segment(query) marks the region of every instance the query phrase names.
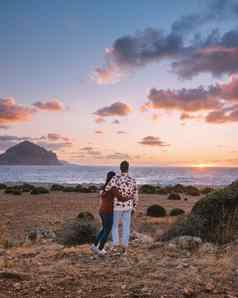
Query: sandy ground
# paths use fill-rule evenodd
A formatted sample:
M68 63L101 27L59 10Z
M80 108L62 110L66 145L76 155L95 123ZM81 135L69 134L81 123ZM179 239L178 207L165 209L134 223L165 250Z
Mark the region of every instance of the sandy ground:
M108 256L104 258L96 257L91 253L89 245L66 247L45 239L35 243L26 243L7 249L0 249L0 298L16 297L39 298L90 298L151 297L158 298L194 297L233 298L238 297L237 267L238 263L238 244L217 248L204 245L194 251L188 251L167 243L163 243L154 240L158 234L164 231L173 220L169 217L162 219L150 219L145 216L146 208L152 204L157 203L163 206L168 211L176 206L189 212L199 197L188 197L188 201L168 201L167 196L157 195L141 195L134 228L148 236L147 241L131 240L128 256ZM33 196L28 194L21 196L6 195L1 192L0 201L0 225L2 238L20 241L24 239L25 232L35 227L55 229L68 219L77 216L80 211L89 211L96 215L98 207L98 194L58 193L53 193L46 195ZM155 236L153 240L149 235Z
M12 239L21 240L25 233L36 227L55 229L67 219L75 217L82 211L88 211L97 216L98 212L99 199L98 194L69 193L55 192L51 192L50 194L34 196L26 193L20 196L9 195L2 192L0 194L0 220L1 230L5 232L8 238ZM137 210L136 221L138 228L140 223L146 221L145 213L148 207L153 204L158 204L164 207L168 212L173 208L181 208L187 212L189 212L194 204L200 197L193 197L185 196L188 200L173 201L167 200L167 195L140 195L140 199Z

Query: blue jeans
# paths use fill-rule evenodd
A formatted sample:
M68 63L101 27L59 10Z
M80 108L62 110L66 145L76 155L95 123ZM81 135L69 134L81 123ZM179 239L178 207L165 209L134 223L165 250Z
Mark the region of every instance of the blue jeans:
M119 245L120 244L119 235L119 224L121 220L122 222L122 239L121 244L125 247L127 247L129 242L130 231L131 217L131 210L121 211L114 210L113 219L112 234L113 246Z
M113 221L113 214L100 213L102 214L100 214L102 221L102 228L98 234L95 241L95 245L96 247L99 243L99 249L101 250L103 249L105 244L112 229Z

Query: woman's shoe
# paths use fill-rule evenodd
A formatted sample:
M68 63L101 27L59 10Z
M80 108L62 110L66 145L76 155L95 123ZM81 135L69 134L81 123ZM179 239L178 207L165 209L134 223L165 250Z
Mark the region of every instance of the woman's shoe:
M99 248L98 251L98 255L101 256L105 256L107 253L108 252L104 249L100 250Z
M91 251L97 254L99 254L99 250L98 247L93 244L92 246L91 244Z

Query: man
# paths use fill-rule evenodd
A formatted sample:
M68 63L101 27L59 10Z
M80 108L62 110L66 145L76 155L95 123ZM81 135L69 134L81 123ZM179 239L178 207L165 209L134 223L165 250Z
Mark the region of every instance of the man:
M119 191L120 197L114 198L113 213L113 222L112 233L113 247L116 247L120 245L119 234L119 224L122 220L122 239L121 244L123 248L123 252L126 256L129 240L130 232L131 216L132 210L136 208L136 206L138 199L136 182L133 178L128 175L129 165L128 161L123 161L120 165L121 174L119 174L113 177L106 187L106 191L107 191L114 187Z

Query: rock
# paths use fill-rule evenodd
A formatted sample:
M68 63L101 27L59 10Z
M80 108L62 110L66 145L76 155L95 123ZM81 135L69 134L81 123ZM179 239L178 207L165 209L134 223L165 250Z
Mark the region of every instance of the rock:
M172 193L168 196L168 200L181 200L181 198L179 194L177 193Z
M217 248L214 244L206 242L207 243L203 243L199 249L199 252L203 254L207 254L210 253L214 254L217 250Z
M135 232L133 232L131 236L131 239L134 240L139 241L137 242L145 244L148 243L153 243L154 241L155 240L151 237L147 235L141 233Z
M186 249L191 250L199 248L199 247L202 243L202 239L198 237L186 236L180 236L182 237L178 237L171 241L176 245L176 246L182 249Z
M27 239L34 242L34 241L42 239L55 239L55 233L52 231L47 230L49 229L43 228L37 228L30 230L27 234Z
M222 244L233 241L238 238L238 211L237 213L238 205L238 181L224 188L208 194L197 202L192 209L191 214L170 228L161 238L164 240L168 240L180 236L187 235L200 237L204 241Z
M192 297L194 294L194 290L191 288L184 288L183 292L185 293L183 293L185 297Z
M175 208L171 210L169 214L171 216L176 216L180 215L185 214L185 211L183 209L177 208Z
M154 204L156 205L153 205L149 207L148 208L146 214L147 216L154 217L165 217L166 215L166 211L162 206L158 205Z
M87 243L91 243L94 241L97 231L97 224L92 214L86 212L84 213L80 213L78 217L74 219L67 221L60 230L56 231L56 241L61 244L66 245L78 245Z

